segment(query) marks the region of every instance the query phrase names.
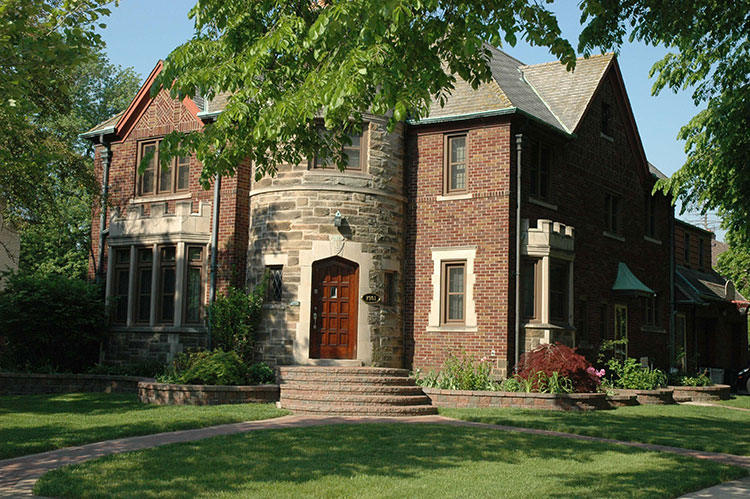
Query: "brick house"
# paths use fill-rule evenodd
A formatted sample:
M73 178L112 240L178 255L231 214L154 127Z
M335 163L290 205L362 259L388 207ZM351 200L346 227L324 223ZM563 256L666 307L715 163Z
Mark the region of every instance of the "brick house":
M217 249L216 290L232 285L251 288L266 271L271 275L265 317L258 339L258 357L272 364L357 365L420 368L439 367L450 352L466 352L492 361L498 375L505 375L522 352L544 342L563 341L594 358L603 340L627 336L626 354L666 366L670 363L673 210L666 196L650 194L659 172L647 162L615 56L603 55L580 60L573 74L557 63L528 66L493 48L493 80L475 90L460 80L444 108L434 103L431 114L420 121L406 121L388 133L384 117L366 115L363 135L353 136L344 173L316 159L280 167L278 174L255 182L251 165L239 165L235 176L222 179L218 198L198 185L200 166L194 158L176 158L168 170L157 170L153 162L141 176L135 169L141 156L158 152L158 138L171 131L201 129L219 116L229 97L176 101L163 92L151 99L148 90L162 66L158 64L127 110L83 135L97 144L95 164L99 178L107 178L109 211L94 213L93 238L97 243L90 271L106 278L108 297L117 297L106 358L115 362L137 357L167 358L187 347L206 345L205 308L209 298L209 255ZM210 244L216 219L216 245Z

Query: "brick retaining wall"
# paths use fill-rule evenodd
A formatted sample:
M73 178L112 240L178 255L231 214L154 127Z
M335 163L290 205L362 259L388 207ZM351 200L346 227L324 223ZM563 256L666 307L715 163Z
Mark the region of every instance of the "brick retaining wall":
M674 390L674 396L675 401L679 402L696 401L705 402L721 400L728 400L730 397L730 385L714 385L712 386L693 387L689 386L670 386L669 388Z
M216 385L186 385L146 382L142 382L138 384L139 401L159 405L211 405L241 403L267 403L279 401L279 385L236 386Z
M656 405L675 404L675 400L673 397L674 390L671 386L670 388L651 390L633 390L617 389L615 394L622 395L635 395L639 404L645 405L652 404Z
M141 377L81 374L40 374L18 373L0 373L0 395L17 395L55 393L96 392L117 393L138 393L138 382L145 379Z
M424 393L431 399L432 405L445 408L487 408L491 407L577 411L582 410L599 410L612 408L608 402L606 393L584 393L562 394L511 392L448 390L429 388L423 388Z

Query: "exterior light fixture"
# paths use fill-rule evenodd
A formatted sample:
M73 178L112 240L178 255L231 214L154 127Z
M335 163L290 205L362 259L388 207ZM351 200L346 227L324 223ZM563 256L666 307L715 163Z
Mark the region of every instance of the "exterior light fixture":
M337 210L334 216L334 226L337 227L341 227L342 221L342 217L341 212Z

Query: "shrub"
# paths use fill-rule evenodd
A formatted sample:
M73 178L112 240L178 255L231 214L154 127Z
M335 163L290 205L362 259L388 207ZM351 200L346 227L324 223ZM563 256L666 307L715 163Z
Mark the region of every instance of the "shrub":
M651 390L666 386L667 384L667 375L661 370L648 367L643 367L636 359L628 358L623 361L619 359L614 358L609 360L607 365L612 378L614 387L622 389Z
M419 385L430 388L461 390L496 390L497 386L491 377L492 365L484 360L476 361L473 356L468 356L464 353L461 358L451 353L444 365L443 370L436 372L431 370L424 378L420 378L420 371L415 372L416 381Z
M225 351L235 351L244 362L249 364L253 362L254 358L255 334L261 319L262 308L268 277L267 274L250 294L231 286L225 295L218 295L210 308L210 318L213 348Z
M683 386L690 386L694 387L707 386L711 386L714 384L710 377L704 372L694 376L682 376L680 379L680 384Z
M167 366L164 362L160 362L155 360L143 360L140 361L122 364L97 364L87 369L86 373L91 374L113 375L134 376L151 378L155 378L163 373Z
M165 383L215 385L249 385L273 383L275 379L274 371L264 363L259 363L248 366L242 361L236 352L225 352L220 350L208 351L203 350L177 354L162 375L157 376L157 381Z
M522 355L516 368L517 376L525 383L531 383L531 390L540 391L540 382L543 383L557 373L558 377L567 378L572 384L572 390L576 392L596 392L600 384L600 377L594 372L593 367L583 356L576 353L574 349L559 343L542 345ZM538 375L540 372L544 374L544 378Z
M6 289L0 293L0 330L5 337L5 344L0 361L6 369L23 368L29 370L43 367L56 371L83 372L98 361L100 344L104 337L107 324L107 310L99 287L86 282L54 275L42 276L15 273L8 278Z

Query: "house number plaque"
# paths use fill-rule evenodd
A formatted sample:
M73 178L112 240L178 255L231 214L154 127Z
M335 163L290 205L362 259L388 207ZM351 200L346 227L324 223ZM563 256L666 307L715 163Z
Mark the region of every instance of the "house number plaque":
M367 293L361 296L361 298L364 303L369 304L376 304L380 302L382 298L378 295L374 293Z

